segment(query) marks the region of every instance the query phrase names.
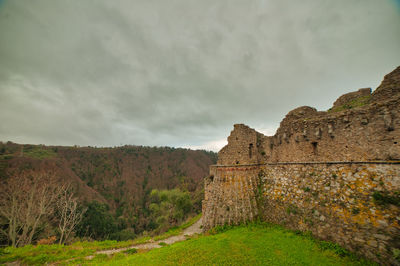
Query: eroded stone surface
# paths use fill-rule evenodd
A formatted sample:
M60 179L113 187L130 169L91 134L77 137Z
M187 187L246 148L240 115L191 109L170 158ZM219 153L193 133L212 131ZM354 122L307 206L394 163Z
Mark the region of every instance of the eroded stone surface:
M266 136L243 124L236 124L228 139L228 144L219 153L218 164L234 165L274 162L347 161L400 160L400 67L386 76L383 82L373 93L370 100L362 106L335 112L318 112L314 108L303 106L288 113L281 123L279 128L274 136ZM339 97L337 104L345 103L355 97L370 94L369 89L362 89L352 94L352 93Z

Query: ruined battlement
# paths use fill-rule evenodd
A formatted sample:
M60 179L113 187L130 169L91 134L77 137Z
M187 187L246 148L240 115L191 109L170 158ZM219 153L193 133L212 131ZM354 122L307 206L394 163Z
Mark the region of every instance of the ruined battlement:
M228 144L219 153L218 164L241 164L292 161L361 161L384 160L400 160L400 67L386 76L380 86L371 95L371 88L363 89L343 95L337 99L330 110L321 112L311 107L305 106L297 108L288 113L281 123L279 128L274 136L266 136L242 124L236 124L228 139Z
M207 230L217 225L234 224L250 221L256 218L283 225L295 230L308 231L318 238L335 242L354 252L361 254L382 264L400 265L397 257L400 249L400 66L392 72L385 76L380 86L373 92L368 88L349 93L339 97L329 111L318 111L314 108L305 106L294 109L285 116L274 136L266 136L243 124L236 124L228 139L228 143L218 154L218 164L210 167L210 176L205 179L205 198L203 202L203 229Z

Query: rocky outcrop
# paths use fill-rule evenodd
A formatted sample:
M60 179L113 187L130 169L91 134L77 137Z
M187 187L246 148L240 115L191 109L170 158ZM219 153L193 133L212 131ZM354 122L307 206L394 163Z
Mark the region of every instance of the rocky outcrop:
M378 88L373 92L372 96L372 100L375 102L385 101L396 95L398 96L400 93L400 66L393 71L385 76L384 79Z

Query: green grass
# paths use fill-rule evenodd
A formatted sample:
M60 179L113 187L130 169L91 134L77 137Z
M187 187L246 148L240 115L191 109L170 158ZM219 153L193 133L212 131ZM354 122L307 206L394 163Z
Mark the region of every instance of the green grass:
M139 244L149 240L150 238L142 238L137 240L123 241L113 241L109 240L105 241L81 242L76 242L67 246L55 244L51 245L40 245L36 246L30 245L18 248L8 247L0 249L0 264L7 263L5 262L19 261L25 264L32 265L38 265L51 262L60 261L66 261L66 260L83 258L90 255L93 255L96 251L109 249L113 249L131 246L135 244Z
M89 241L77 242L67 246L61 245L40 245L36 246L30 245L24 247L18 248L9 247L0 249L0 264L15 261L20 261L25 264L32 265L38 265L53 262L70 260L74 262L81 259L84 260L85 257L92 255L97 251L102 250L122 248L149 242L152 239L149 235L132 240L124 241L118 241L112 240L87 242ZM155 242L157 240L165 239L171 236L178 235L184 230L199 220L202 214L199 214L180 226L174 228L159 236L154 237ZM102 255L96 255L97 260L103 257Z
M306 234L291 231L278 226L260 223L232 227L219 227L215 228L205 235L196 236L191 239L146 252L132 248L110 256L94 253L99 250L112 249L131 246L135 244L147 242L150 238L142 238L132 241L126 241L78 242L68 246L59 245L37 246L27 246L20 248L10 248L0 249L0 264L16 261L29 265L40 265L53 262L63 265L80 265L84 264L97 265L235 265L377 265L369 261L357 257L336 244L317 240ZM197 221L198 217L192 219L180 227L186 228ZM93 259L88 261L85 257L93 254Z
M363 106L369 103L370 99L371 99L371 95L365 95L367 96L362 96L352 100L343 105L333 108L329 109L328 112L339 112L345 110L351 109Z
M140 253L132 255L128 255L120 253L110 257L97 257L92 261L82 261L78 262L99 265L374 265L373 263L356 257L337 245L332 243L314 240L313 238L284 229L278 226L265 225L261 224L250 224L252 225L234 227L224 232L213 235L204 236L166 246L159 249L154 249L146 253ZM218 232L222 230L214 230Z

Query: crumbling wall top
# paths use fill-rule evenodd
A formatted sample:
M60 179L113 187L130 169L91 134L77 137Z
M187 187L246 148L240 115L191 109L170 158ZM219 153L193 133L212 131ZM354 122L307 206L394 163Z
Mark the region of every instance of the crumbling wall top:
M364 98L367 100L371 95L371 88L363 88L353 92L347 93L339 97L334 103L332 109L336 109L339 108L344 105L361 98L363 97Z
M306 106L299 107L289 112L282 121L274 136L268 137L243 124L236 124L228 139L228 144L219 153L218 164L228 164L232 165L270 162L345 161L364 161L400 159L400 66L386 76L379 87L371 95L371 88L366 88L342 95L335 102L329 111L318 111L314 108Z
M381 101L388 100L394 96L395 95L399 95L400 93L400 66L393 71L385 76L382 82L374 92L373 91L372 97L372 101Z

